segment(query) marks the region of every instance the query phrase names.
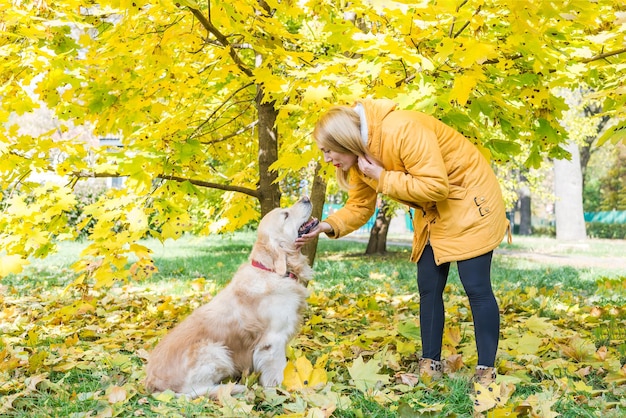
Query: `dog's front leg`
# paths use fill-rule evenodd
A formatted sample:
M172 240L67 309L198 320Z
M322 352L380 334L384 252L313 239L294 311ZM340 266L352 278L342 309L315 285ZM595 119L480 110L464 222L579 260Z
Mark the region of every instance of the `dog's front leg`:
M283 380L284 369L286 365L286 355L285 350L287 342L283 336L279 334L269 334L255 347L253 355L253 362L255 370L260 373L260 384L266 387L273 386L279 386Z

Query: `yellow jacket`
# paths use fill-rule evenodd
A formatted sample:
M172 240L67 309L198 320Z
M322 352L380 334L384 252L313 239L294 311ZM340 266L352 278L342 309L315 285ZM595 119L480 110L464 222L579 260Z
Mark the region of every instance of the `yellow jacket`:
M395 109L395 103L386 99L364 99L357 102L363 106L365 119L367 123L367 146L371 153L383 164L384 170L378 181L364 176L355 164L350 170L350 182L353 188L348 191L348 199L345 206L324 220L334 228L333 238L344 236L357 229L367 222L374 213L378 192L416 209L413 218L414 235L411 261L416 262L420 258L426 244L430 240L437 264L468 259L487 253L498 246L510 226L506 215L499 183L488 161L469 140L455 130L436 119L420 112Z

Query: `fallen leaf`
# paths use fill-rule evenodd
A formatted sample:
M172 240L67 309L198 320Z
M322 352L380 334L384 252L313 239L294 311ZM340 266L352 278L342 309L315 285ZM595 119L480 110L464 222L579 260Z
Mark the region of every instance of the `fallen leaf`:
M608 353L608 350L606 346L601 346L596 352L595 354L596 358L600 360L601 361L605 361Z
M122 387L117 386L113 386L109 388L107 397L108 401L112 404L125 401L127 397L127 392L125 391L127 390Z
M453 354L447 357L446 357L444 363L443 361L444 366L444 370L447 374L456 372L462 369L464 365L463 358L461 354Z
M415 374L411 373L396 373L394 377L395 377L397 382L408 385L408 386L413 387L419 382L419 376Z
M285 367L283 384L287 390L297 390L307 388L317 388L324 385L327 381L327 375L325 370L321 366L317 366L314 368L310 361L304 356L302 356L297 358L295 362L289 361Z
M358 389L365 393L380 387L380 386L388 384L390 380L390 376L385 374L379 374L380 368L379 361L373 359L365 363L363 360L362 356L359 356L348 369L351 377L357 389Z

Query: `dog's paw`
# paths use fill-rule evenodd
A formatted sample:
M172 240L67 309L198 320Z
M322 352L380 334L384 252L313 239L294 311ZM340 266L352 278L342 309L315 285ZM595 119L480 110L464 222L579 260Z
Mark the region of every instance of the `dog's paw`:
M265 373L261 375L259 380L262 386L267 387L276 387L281 385L283 380L283 373L281 372L280 374L276 373L272 374Z

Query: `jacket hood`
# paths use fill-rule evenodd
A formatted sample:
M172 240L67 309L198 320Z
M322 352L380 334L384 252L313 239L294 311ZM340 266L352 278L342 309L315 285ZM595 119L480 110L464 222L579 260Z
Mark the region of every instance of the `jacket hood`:
M368 99L360 99L355 103L360 103L363 107L365 111L365 116L368 127L368 148L373 155L379 158L381 154L380 150L382 130L382 123L385 117L390 113L395 110L397 104L389 99Z

